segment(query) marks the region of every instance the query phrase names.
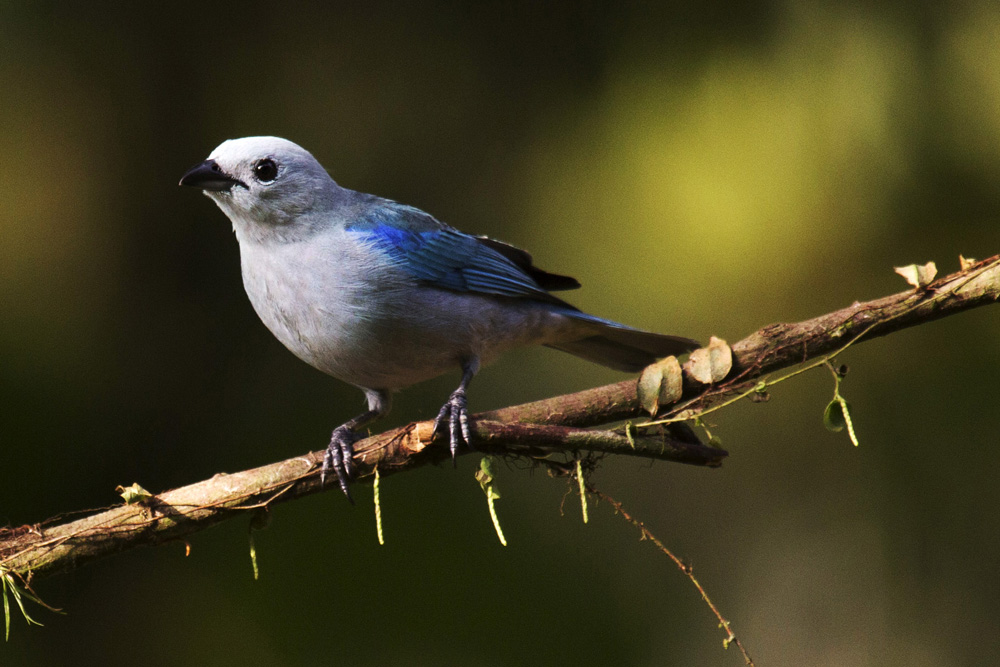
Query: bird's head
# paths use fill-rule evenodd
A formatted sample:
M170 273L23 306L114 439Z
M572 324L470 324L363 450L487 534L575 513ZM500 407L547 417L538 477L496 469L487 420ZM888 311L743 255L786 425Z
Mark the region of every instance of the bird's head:
M238 233L243 232L255 238L292 235L295 227L311 226L314 213L321 214L334 204L340 189L310 153L293 142L281 138L264 136L228 140L219 145L206 160L189 170L180 181L180 185L200 188L216 203L231 220Z

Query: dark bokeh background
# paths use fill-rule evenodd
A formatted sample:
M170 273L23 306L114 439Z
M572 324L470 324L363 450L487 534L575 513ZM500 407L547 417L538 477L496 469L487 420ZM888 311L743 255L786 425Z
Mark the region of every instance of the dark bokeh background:
M113 504L115 485L137 481L154 492L322 447L331 427L359 411L361 395L295 360L258 322L241 289L237 246L221 211L176 180L224 139L254 134L283 135L309 148L341 184L414 204L467 231L489 234L530 249L543 267L577 276L585 288L571 297L583 308L653 330L734 341L766 323L807 317L906 288L891 266L934 259L945 273L958 267L958 254L982 258L1000 251L1000 12L995 3L805 3L661 3L658 9L595 3L383 6L298 3L57 4L8 1L0 5L0 521L19 526L68 510ZM38 593L68 614L36 613L47 627L29 629L16 617L1 664L321 664L333 656L358 665L740 665L688 580L602 505L583 527L574 500L560 516L564 483L517 467L501 469L499 511L511 546L498 545L474 474L475 457L464 457L457 470L430 468L385 480L382 495L388 545L377 546L369 491L359 487L357 508L333 492L277 508L271 528L256 535L262 578L252 581L245 519L235 520L181 544L131 552L37 584ZM987 308L861 345L840 359L852 367L842 390L853 405L862 447L823 429L820 416L833 391L830 376L818 371L776 388L770 403L737 405L713 421L732 457L717 471L630 460L607 461L594 479L687 559L761 665L981 665L997 656L1000 538L998 469L1000 310ZM549 350L515 352L479 376L471 407L486 409L592 386L623 377ZM433 415L458 375L400 395L386 427Z

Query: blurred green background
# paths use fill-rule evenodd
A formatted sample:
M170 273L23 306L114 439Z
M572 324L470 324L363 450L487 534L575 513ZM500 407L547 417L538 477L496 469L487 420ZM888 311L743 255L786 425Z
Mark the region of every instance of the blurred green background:
M256 134L283 135L309 148L341 184L419 206L463 230L495 236L531 250L542 267L579 277L585 288L569 296L580 307L633 325L707 340L712 334L734 341L770 322L801 319L907 288L891 266L935 259L943 273L958 269L958 254L980 258L1000 252L1000 14L997 3L684 3L341 4L337 3L51 3L6 1L0 4L0 401L0 520L14 526L116 501L115 486L136 481L155 492L322 448L331 428L359 411L362 395L295 360L260 324L242 292L237 245L222 213L198 193L176 187L180 175L225 139ZM16 617L0 664L299 665L333 661L362 665L741 665L688 580L603 505L582 526L575 499L559 514L565 484L519 466L501 467L498 510L511 546L497 544L471 458L386 479L382 491L387 546L376 544L369 489L359 488L353 508L335 491L276 508L272 527L256 535L262 579L252 581L245 517L193 537L188 558L183 544L133 551L37 584L38 593L68 614L36 613L46 628L28 628ZM830 376L820 371L775 388L770 403L737 405L712 421L732 456L720 471L610 459L593 478L689 562L760 665L982 665L1000 650L1000 508L997 380L1000 368L1000 309L986 308L861 345L840 359L853 369L841 389L854 408L861 447L823 429L820 416L833 391ZM472 408L487 409L620 380L623 376L548 350L523 350L486 369L472 386ZM458 374L400 394L386 427L433 416Z

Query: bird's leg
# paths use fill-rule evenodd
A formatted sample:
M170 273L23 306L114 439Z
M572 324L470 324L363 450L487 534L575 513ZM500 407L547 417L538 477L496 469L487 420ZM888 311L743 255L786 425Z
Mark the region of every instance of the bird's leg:
M470 447L471 440L466 395L467 388L472 378L479 371L479 358L473 357L462 361L463 376L458 388L451 394L448 400L442 407L435 420L433 433L435 434L447 427L450 437L450 449L454 465L456 460L457 452L460 442Z
M321 487L325 484L325 479L330 469L334 470L338 478L341 489L352 504L354 502L349 491L348 483L355 475L356 469L353 459L353 445L360 437L358 430L387 413L390 407L390 395L385 392L365 389L369 408L366 412L335 428L324 456L320 477Z

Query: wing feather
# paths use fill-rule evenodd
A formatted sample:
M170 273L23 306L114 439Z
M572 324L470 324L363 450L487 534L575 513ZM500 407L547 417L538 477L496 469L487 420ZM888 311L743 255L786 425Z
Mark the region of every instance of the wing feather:
M493 239L465 234L437 220L419 209L382 199L372 201L365 214L347 227L351 231L365 235L369 242L388 254L395 262L425 284L449 290L537 300L554 303L576 309L550 294L546 289L569 289L580 286L574 279L545 272L533 266L531 256L526 252Z

